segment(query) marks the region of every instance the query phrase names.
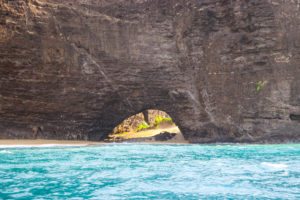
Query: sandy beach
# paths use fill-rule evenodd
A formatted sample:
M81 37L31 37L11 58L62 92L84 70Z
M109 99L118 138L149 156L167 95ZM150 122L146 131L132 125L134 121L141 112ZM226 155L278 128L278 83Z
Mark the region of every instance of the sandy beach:
M186 140L185 140L178 127L176 126L162 126L161 128L149 129L148 129L141 131L136 132L136 131L131 132L127 132L119 134L111 135L110 136L109 142L118 142L116 141L120 139L120 140L129 141L132 139L139 139L146 138L141 142L137 141L134 143L154 143L183 144L190 143ZM163 132L176 133L176 136L166 141L155 141L153 137ZM149 138L149 139L145 139L147 138Z
M7 147L12 146L10 147L17 146L90 146L107 144L117 142L117 141L114 140L117 138L112 137L111 139L106 142L85 141L75 140L50 140L38 139L34 140L28 139L0 139L0 148L4 146ZM141 132L128 133L120 135L116 135L115 137L118 137L122 139L126 144L128 139L149 138L160 133L161 132L166 131L174 133L176 133L176 136L169 140L165 141L155 141L151 139L147 139L142 141L143 142L136 141L138 142L129 142L132 143L155 143L180 144L184 144L188 143L183 137L178 128L176 127L172 127L168 128L156 129L151 130L139 131ZM119 141L118 141L119 144L121 142Z
M17 145L24 146L50 146L54 145L61 146L86 146L99 145L106 144L103 142L83 141L67 140L43 140L39 139L35 140L29 140L23 139L19 140L13 139L9 140L5 139L4 140L0 140L0 147L3 146L19 146Z

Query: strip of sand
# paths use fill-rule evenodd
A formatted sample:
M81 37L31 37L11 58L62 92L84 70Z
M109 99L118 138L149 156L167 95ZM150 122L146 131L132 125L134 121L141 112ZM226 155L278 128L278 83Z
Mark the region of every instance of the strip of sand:
M125 139L135 138L146 137L150 137L158 134L162 132L167 131L171 133L174 133L179 134L180 132L180 130L176 127L171 127L167 128L152 129L148 130L148 129L142 131L136 132L128 132L121 134L111 135L112 138L119 137Z
M40 139L34 140L20 139L22 140L14 139L9 139L11 140L3 139L5 140L0 140L0 147L3 146L45 146L86 146L99 145L106 144L103 142L83 141L62 140L44 140Z
M123 142L128 143L128 142L132 143L154 143L165 144L163 143L170 144L185 144L189 142L185 140L178 127L168 127L166 128L160 128L135 132L130 132L123 134L117 134L112 136L108 141L104 142L87 141L73 140L50 140L38 139L34 140L26 139L0 139L0 148L11 147L22 147L39 146L43 147L60 146L90 146L107 144L116 142L121 143ZM166 141L155 141L152 137L164 131L172 133L176 133L176 136ZM130 142L130 139L137 139L136 141Z
M110 139L107 141L112 142L123 142L135 140L134 144L135 143L157 143L164 144L162 143L173 144L185 144L190 143L186 140L185 140L178 127L176 126L166 126L168 127L164 127L152 129L148 129L141 131L136 132L136 131L122 133L120 134L110 135ZM175 137L165 141L157 141L152 137L159 134L163 132L176 133ZM139 142L139 139L141 139L141 142Z

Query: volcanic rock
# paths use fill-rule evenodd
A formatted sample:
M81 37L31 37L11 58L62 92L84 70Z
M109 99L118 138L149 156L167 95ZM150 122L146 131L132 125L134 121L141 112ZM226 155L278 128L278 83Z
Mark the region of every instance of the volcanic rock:
M158 109L167 112L178 126L187 140L197 143L212 142L300 142L300 95L300 2L279 0L164 0L67 0L0 0L0 138L23 138L103 140L119 124L125 119L146 109Z

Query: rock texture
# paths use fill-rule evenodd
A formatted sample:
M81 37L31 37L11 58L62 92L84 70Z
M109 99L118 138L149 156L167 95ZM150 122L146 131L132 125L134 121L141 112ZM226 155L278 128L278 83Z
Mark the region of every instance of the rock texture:
M168 113L180 128L186 139L193 142L300 142L300 0L164 0L67 0L0 0L0 138L31 138L103 140L119 124L128 117L147 109L159 109ZM261 89L257 90L259 80L265 83Z
M163 132L153 136L147 137L143 137L133 138L123 139L119 138L113 141L115 143L125 143L123 142L129 143L144 142L142 143L149 142L165 142L169 141L175 137L176 137L177 134L175 133L170 133L166 131ZM174 140L170 142L176 142L176 140ZM178 141L182 143L184 142L180 141Z

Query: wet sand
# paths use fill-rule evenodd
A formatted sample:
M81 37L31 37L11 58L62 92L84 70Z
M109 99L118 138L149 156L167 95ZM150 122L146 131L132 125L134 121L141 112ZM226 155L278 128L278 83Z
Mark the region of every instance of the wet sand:
M49 147L54 146L92 146L116 143L112 140L108 142L100 142L84 141L80 141L60 140L27 140L29 139L15 140L12 139L8 140L2 140L1 138L0 143L0 148L2 147L6 147L33 146ZM169 140L165 141L161 141L147 140L140 142L129 142L132 143L146 143L167 144L186 144L190 143L186 141L180 133L173 138ZM120 143L130 143L125 141L123 142L117 142Z
M14 146L18 145L31 146L49 146L53 145L64 146L85 146L100 145L105 144L107 143L101 142L85 141L81 141L63 140L44 140L40 139L34 140L26 140L28 139L16 140L12 139L8 140L4 139L6 140L0 140L0 147L3 146Z

